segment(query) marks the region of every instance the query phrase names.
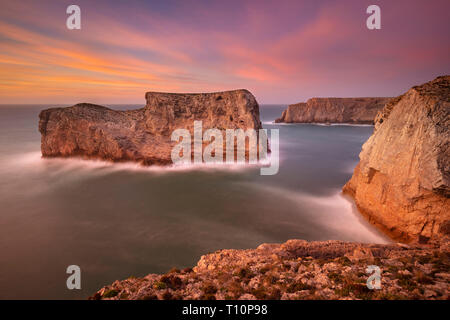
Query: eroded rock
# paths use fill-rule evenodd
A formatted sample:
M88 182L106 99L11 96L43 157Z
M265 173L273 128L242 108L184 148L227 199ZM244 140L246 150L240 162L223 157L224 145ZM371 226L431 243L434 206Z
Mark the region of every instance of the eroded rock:
M440 238L449 234L450 204L450 76L443 76L420 86L414 87L401 96L391 100L377 116L374 133L362 147L359 164L355 168L352 178L344 187L344 192L353 196L360 211L372 222L381 227L395 238L405 241L419 241L424 244L430 239Z
M365 124L373 124L377 112L380 111L390 98L379 97L373 98L311 98L305 103L300 103L291 105L282 113L281 117L274 122L297 123L342 123Z
M300 240L290 240L283 244L263 244L256 249L240 250L220 250L203 256L194 268L181 270L174 269L163 275L151 274L143 278L131 278L113 283L99 290L90 299L243 299L247 300L262 299L448 299L450 286L448 281L450 263L448 250L442 250L441 246L435 243L424 246L411 246L407 248L392 244L365 244L337 241L311 242ZM365 285L370 274L366 272L367 266L376 264L381 270L381 290L371 290Z
M225 92L193 94L160 93L152 92L146 93L147 105L142 109L126 111L117 111L101 106L84 103L65 108L55 108L44 110L40 113L39 130L42 136L41 141L41 148L43 157L67 157L76 156L114 161L135 161L145 165L158 164L172 164L171 151L176 142L171 141L171 134L176 129L187 129L193 134L194 120L202 121L203 130L215 128L223 131L227 129L261 129L258 103L252 94L245 89Z

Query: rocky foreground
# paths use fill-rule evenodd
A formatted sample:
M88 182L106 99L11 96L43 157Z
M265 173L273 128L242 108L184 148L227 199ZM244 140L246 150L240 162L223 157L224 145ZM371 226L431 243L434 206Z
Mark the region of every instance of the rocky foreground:
M261 129L259 106L253 95L247 90L230 91L211 93L189 94L164 93L150 92L146 93L146 106L142 109L126 111L117 111L101 106L84 103L65 108L55 108L44 110L40 113L39 130L41 134L41 149L43 157L78 157L107 160L116 162L125 161L133 161L146 165L158 164L163 165L172 164L171 151L177 142L171 141L171 134L176 129L187 129L193 134L194 121L202 121L203 130L214 128L223 131L227 129Z
M196 267L180 270L174 269L163 275L150 274L142 278L132 277L122 281L117 281L94 294L90 299L167 299L305 299L449 299L450 287L450 246L448 241L442 241L441 244L415 245L394 244L390 245L362 244L338 241L310 242L299 240L290 240L283 244L262 244L257 249L241 250L222 250L202 256ZM370 289L365 285L370 274L365 271L369 265L377 265L381 270L381 289Z
M373 124L376 115L391 98L376 97L374 98L311 98L305 103L300 103L291 105L283 112L281 117L275 120L276 123L339 123L362 124Z
M393 237L412 244L363 244L337 241L311 242L300 240L290 240L283 244L263 244L256 249L242 250L222 250L202 256L196 267L180 270L174 269L163 275L151 274L143 278L130 278L103 288L93 295L90 299L444 299L449 300L450 277L450 76L443 76L423 85L414 87L400 97L390 100L376 117L374 133L364 145L352 178L344 187L344 192L353 196L360 211L373 223L377 225ZM367 270L367 266L378 266L381 272L381 289L369 289L366 283L370 274ZM335 113L331 118L314 118L316 122L357 122L353 116L338 118ZM245 112L251 125L259 125L256 109L251 107L252 112ZM291 107L284 113L283 122L289 120ZM151 122L154 132L161 128L155 120ZM384 104L383 98L369 104ZM172 119L165 115L158 119ZM164 102L156 111L163 110ZM49 126L43 125L42 130L46 131ZM167 123L163 122L162 128L167 128ZM328 100L325 105L333 105ZM361 104L369 103L362 99ZM45 123L46 115L41 118ZM308 108L307 103L302 109Z
M350 181L346 184L343 190L354 198L359 211L367 217L371 222L380 227L392 237L401 241L418 241L425 242L432 237L437 239L450 234L450 76L443 76L422 85L414 87L401 96L391 100L377 116L374 133L363 146L359 162Z

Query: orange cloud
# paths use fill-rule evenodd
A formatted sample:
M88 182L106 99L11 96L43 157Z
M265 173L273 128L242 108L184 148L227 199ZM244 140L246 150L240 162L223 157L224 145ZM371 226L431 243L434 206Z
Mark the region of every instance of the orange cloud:
M96 100L110 102L141 102L145 91L213 91L248 87L262 102L297 102L315 95L393 95L406 89L414 78L415 82L426 81L440 73L450 73L448 31L450 25L445 13L450 9L447 1L436 1L431 4L399 0L394 2L381 0L383 27L379 32L369 32L365 26L365 7L361 1L351 0L329 1L325 3L290 1L277 2L261 1L257 4L243 0L235 3L209 2L205 4L184 0L172 5L162 2L157 4L130 0L126 2L94 1L79 0L83 16L82 31L69 31L64 26L65 11L60 2L43 0L39 2L24 0L19 2L5 1L0 4L0 103L58 101L70 103L82 100ZM410 19L398 19L406 14Z

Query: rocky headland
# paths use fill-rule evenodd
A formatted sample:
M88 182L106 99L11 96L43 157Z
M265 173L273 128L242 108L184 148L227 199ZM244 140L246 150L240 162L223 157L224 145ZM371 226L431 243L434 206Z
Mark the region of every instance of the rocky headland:
M377 112L381 110L390 98L379 97L373 98L311 98L305 103L299 103L291 105L283 112L281 117L275 120L276 123L338 123L361 124L373 124Z
M135 161L145 165L159 164L163 165L172 164L171 151L176 142L171 141L171 134L176 129L187 129L193 134L194 120L202 121L203 130L214 128L224 131L226 129L261 129L259 106L253 95L248 90L237 90L222 92L194 94L183 94L150 92L146 93L146 107L137 110L117 111L101 106L84 103L65 108L55 108L44 110L40 113L39 130L41 134L41 149L43 157L78 157L116 161Z
M247 300L258 299L433 299L449 299L450 277L449 242L410 246L402 244L380 245L336 241L310 242L299 240L290 240L283 244L262 244L257 249L239 250L221 250L203 256L194 268L174 269L165 274L150 274L141 278L131 277L125 280L115 282L99 290L89 299L139 299L143 300L156 299L243 299ZM369 289L366 284L371 273L365 269L370 265L377 265L380 269L380 289Z
M449 141L450 113L450 76L443 76L423 85L414 87L401 96L388 101L376 117L374 133L364 145L360 156L360 160L350 181L344 186L344 192L353 197L361 213L393 237L409 244L396 243L388 244L367 244L337 241L309 242L302 240L290 240L283 244L262 244L257 249L239 250L222 250L202 256L195 267L179 270L175 268L165 274L150 274L141 278L131 277L125 280L115 282L99 290L89 299L342 299L449 299L450 280L449 201L450 146ZM369 289L366 282L371 274L367 269L369 265L380 267L380 289ZM259 126L259 113L247 112L250 125ZM157 119L173 119L161 108L156 108ZM370 121L361 117L339 118L340 122ZM150 129L152 133L169 125L165 120L161 120L163 125ZM337 122L335 117L321 118L318 122ZM376 100L378 107L387 101Z
M343 191L353 197L360 212L394 238L406 242L415 241L426 242L429 238L438 239L450 234L450 84L450 76L443 76L422 85L413 87L404 94L390 101L376 117L374 133L362 147L359 164L355 168L352 178L344 187Z

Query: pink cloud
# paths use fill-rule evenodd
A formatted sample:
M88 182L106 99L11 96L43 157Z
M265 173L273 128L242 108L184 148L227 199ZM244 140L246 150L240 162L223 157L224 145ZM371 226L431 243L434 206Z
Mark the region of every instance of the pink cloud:
M155 9L133 1L128 5L99 1L94 3L81 0L84 20L82 31L72 32L64 28L64 4L47 1L38 3L28 1L1 3L0 35L4 38L0 42L0 90L1 102L24 101L23 90L34 90L33 96L40 101L52 101L52 93L59 99L67 97L72 100L93 98L106 101L137 102L142 100L143 93L148 90L189 92L232 89L245 87L254 92L260 102L297 102L312 96L325 96L392 95L400 93L412 84L426 81L439 74L450 73L448 30L450 25L447 15L450 5L448 1L413 2L409 1L379 1L382 11L382 31L369 31L365 26L367 4L363 1L329 1L323 2L269 1L226 3L213 2L201 5L197 2L183 1L172 7Z

